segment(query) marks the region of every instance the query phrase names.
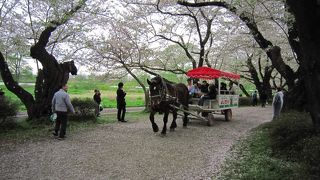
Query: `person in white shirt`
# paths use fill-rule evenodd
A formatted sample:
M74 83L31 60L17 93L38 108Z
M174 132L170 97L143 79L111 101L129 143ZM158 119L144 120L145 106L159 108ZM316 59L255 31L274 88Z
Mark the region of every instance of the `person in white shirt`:
M274 96L272 105L273 109L273 120L278 117L279 117L281 111L283 106L283 99L284 95L280 87L279 89L278 87L277 92Z
M234 82L230 81L229 86L229 93L232 94L236 94L236 86L232 83Z
M189 92L189 96L195 98L199 98L202 94L199 88L199 86L197 82L194 82L194 84L190 90Z

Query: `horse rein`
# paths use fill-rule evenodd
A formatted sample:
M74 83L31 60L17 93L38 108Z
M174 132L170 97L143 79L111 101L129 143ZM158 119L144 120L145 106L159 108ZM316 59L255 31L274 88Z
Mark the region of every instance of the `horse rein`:
M151 100L156 97L160 97L160 102L170 101L174 100L175 102L177 99L177 98L168 94L169 91L167 86L165 82L162 77L160 77L161 79L161 83L164 88L163 89L165 90L159 90L159 94L157 95L150 96Z

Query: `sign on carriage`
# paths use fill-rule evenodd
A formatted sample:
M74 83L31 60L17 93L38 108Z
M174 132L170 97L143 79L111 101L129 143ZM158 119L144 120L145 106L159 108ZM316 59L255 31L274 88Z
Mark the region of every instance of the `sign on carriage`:
M219 108L225 108L238 107L239 100L239 96L237 95L225 95L218 97Z

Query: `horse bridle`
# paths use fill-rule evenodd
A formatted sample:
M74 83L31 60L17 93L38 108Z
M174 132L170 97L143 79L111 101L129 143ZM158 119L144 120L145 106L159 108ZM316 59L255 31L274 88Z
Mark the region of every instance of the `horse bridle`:
M162 89L164 90L159 90L159 94L157 95L155 95L151 96L150 94L150 98L151 100L156 97L160 97L160 102L166 101L170 101L174 100L175 101L177 99L175 95L175 97L170 95L168 92L168 88L162 77L160 75L161 81L161 83L164 88Z

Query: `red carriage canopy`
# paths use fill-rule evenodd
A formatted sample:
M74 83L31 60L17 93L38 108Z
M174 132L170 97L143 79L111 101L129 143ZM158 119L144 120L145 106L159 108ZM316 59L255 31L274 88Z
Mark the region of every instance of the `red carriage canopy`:
M211 68L207 67L200 67L198 68L197 68L190 70L187 72L187 76L191 77L192 78L209 79L213 79L222 77L223 78L238 79L236 80L240 79L240 75L232 73L226 72Z

